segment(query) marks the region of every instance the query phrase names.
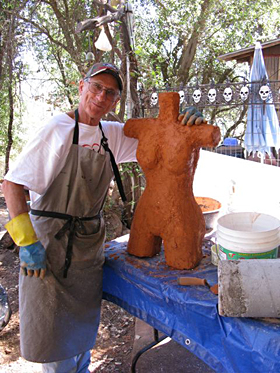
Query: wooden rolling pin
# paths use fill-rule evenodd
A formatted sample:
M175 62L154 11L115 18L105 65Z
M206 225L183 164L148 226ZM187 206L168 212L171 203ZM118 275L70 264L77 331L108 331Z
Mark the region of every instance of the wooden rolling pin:
M208 286L210 288L209 284L207 283L206 279L204 279L193 277L178 277L178 279L177 281L179 285L197 285Z
M212 286L209 285L206 279L204 279L193 277L178 277L177 281L179 285L183 285L188 286L196 285L207 286L213 294L217 295L218 293L218 285L216 284Z

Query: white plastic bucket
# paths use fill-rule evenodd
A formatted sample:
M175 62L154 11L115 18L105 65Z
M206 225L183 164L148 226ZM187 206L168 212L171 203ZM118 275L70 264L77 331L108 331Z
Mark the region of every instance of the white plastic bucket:
M243 243L239 242L235 242L231 240L227 240L219 234L217 232L217 240L219 244L229 250L232 250L236 252L244 253L248 252L249 253L260 253L264 252L269 251L278 247L279 245L279 237L276 237L273 241L265 242Z
M271 234L278 233L280 228L280 220L272 216L265 214L253 212L238 212L236 213L231 213L223 216L218 219L217 229L222 232L229 235L236 237L253 238L270 236Z
M276 258L278 254L278 248L280 244L280 221L276 218L270 215L253 212L242 212L240 213L233 213L225 215L218 219L217 228L217 241L219 245L219 255L220 259L235 259L272 258Z
M255 249L270 249L280 244L279 241L280 241L279 237L280 237L277 233L266 237L261 238L261 239L257 237L253 238L235 237L225 234L222 232L218 231L217 234L217 239L219 240L223 240L229 242L231 242L236 247L237 251L243 249L245 244L248 248L252 246L252 251L255 247Z

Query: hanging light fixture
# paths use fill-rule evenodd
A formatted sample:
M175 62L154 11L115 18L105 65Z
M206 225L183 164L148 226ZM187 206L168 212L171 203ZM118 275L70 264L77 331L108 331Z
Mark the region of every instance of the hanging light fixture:
M90 35L88 33L88 50L89 50L86 55L86 61L93 61L94 59L94 55L91 51Z
M94 59L94 54L91 52L87 52L86 57L86 61L93 61Z

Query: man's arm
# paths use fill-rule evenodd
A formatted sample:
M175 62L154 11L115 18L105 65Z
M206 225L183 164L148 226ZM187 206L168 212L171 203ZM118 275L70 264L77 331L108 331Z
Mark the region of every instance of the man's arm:
M28 209L25 196L24 187L23 185L16 184L5 179L2 185L2 189L6 202L7 208L8 208L11 219L23 213L24 213L28 212Z

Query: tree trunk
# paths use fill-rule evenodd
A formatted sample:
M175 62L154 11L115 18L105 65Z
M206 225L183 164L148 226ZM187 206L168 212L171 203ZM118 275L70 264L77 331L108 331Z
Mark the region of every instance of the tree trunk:
M186 39L183 43L185 45L182 52L182 55L179 61L178 82L178 84L182 84L185 85L189 78L190 70L195 56L200 35L205 28L207 16L212 4L212 0L204 0L204 1L201 7L201 11L196 24L195 25L191 36L187 43Z
M9 49L9 85L8 89L9 105L9 120L7 132L7 143L5 155L5 174L8 172L9 168L9 162L11 149L13 142L13 138L12 134L14 115L14 103L12 87L13 81L12 52L10 47Z
M226 134L225 133L224 138L231 137L233 133L240 123L242 123L247 112L248 108L248 106L244 105L242 110L239 116L239 117L231 127L227 129Z

